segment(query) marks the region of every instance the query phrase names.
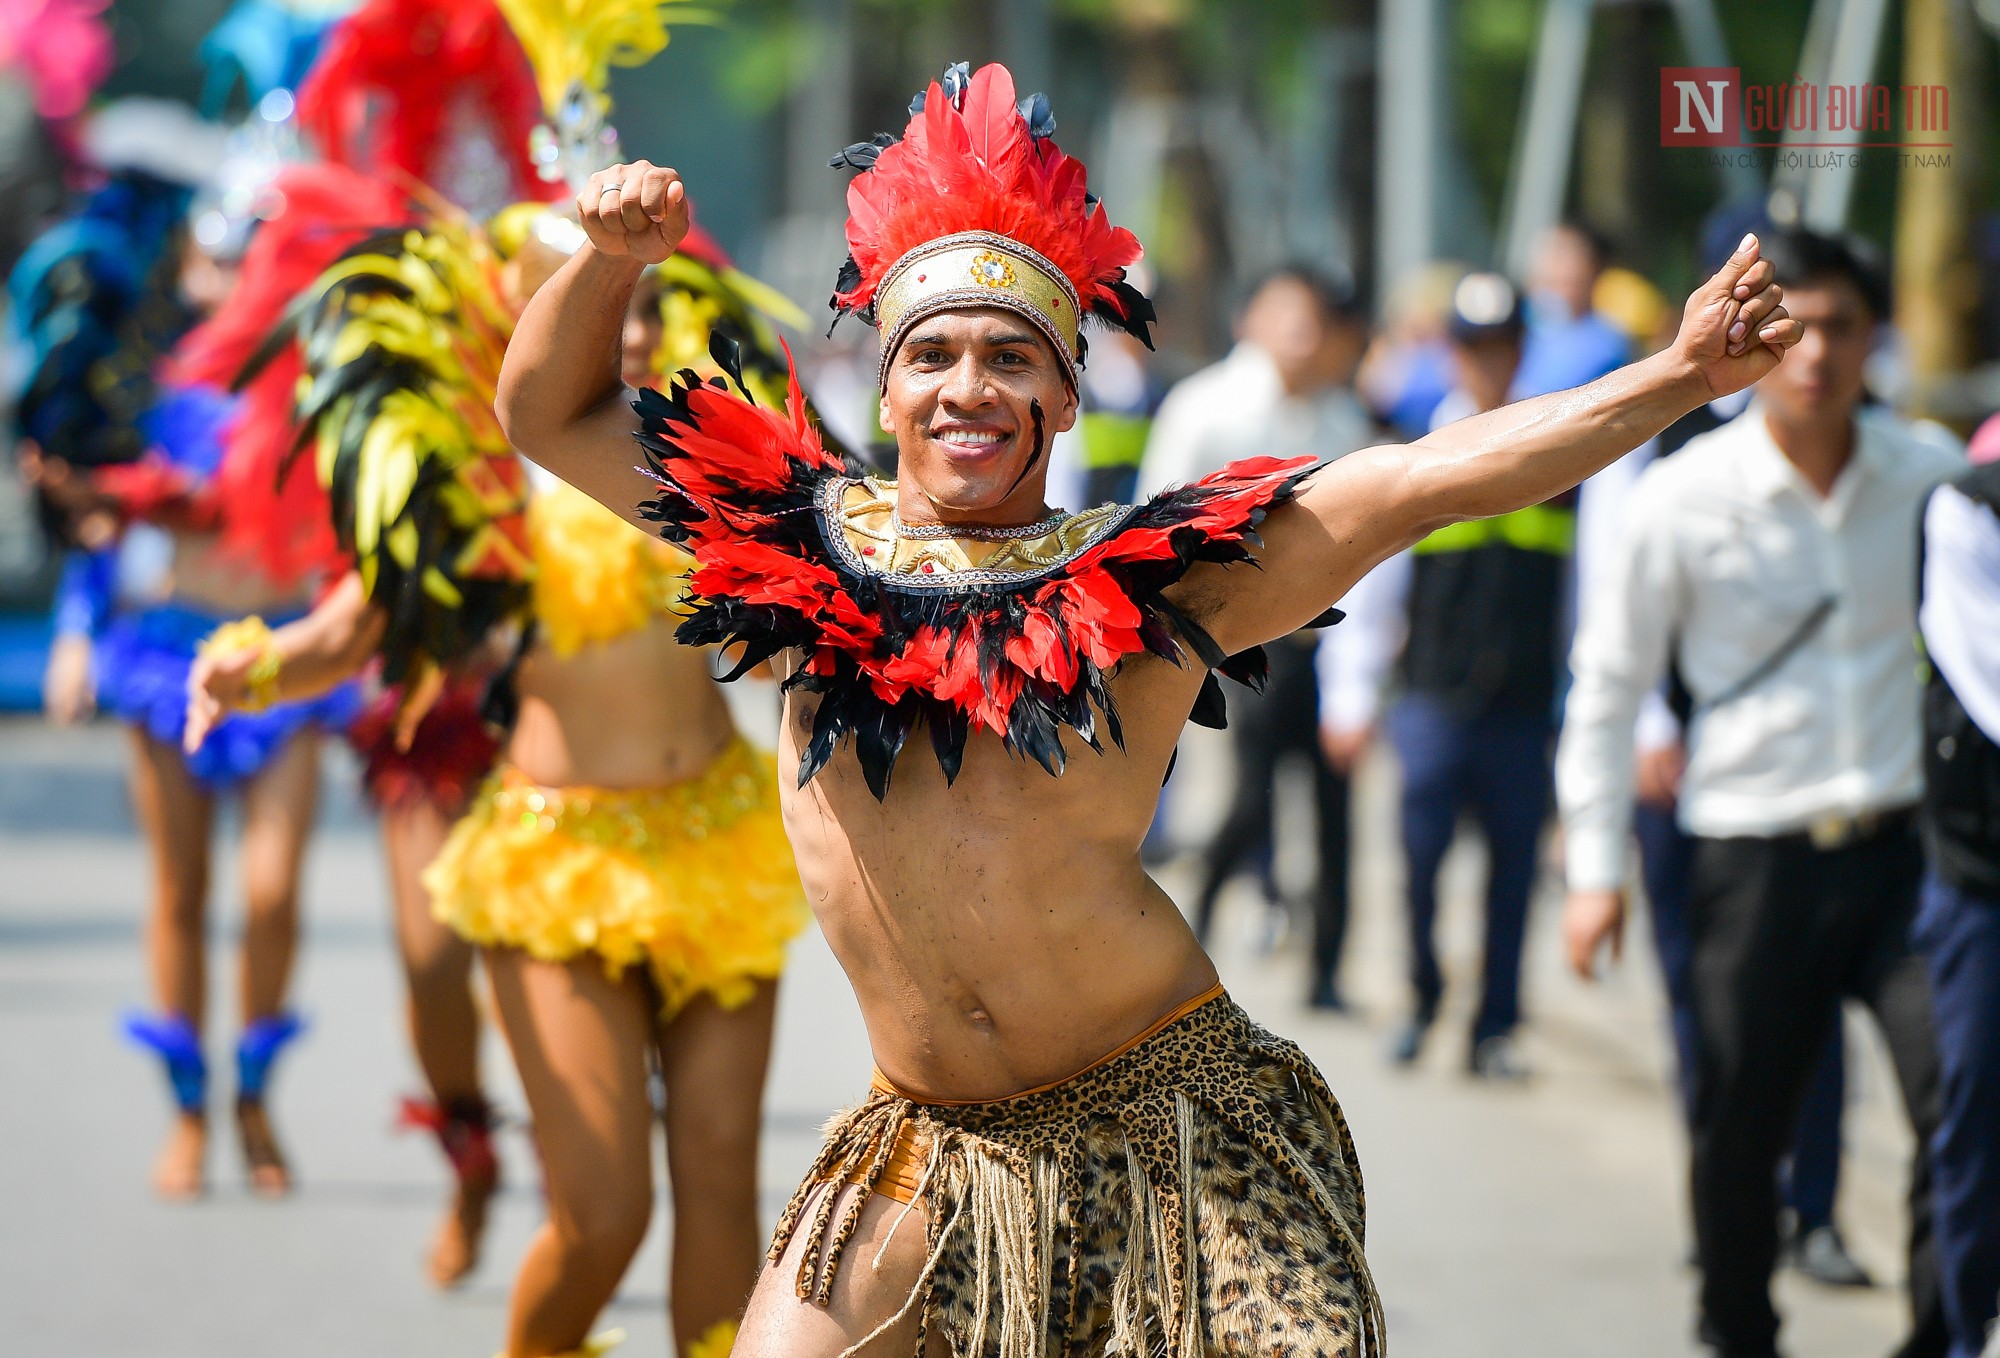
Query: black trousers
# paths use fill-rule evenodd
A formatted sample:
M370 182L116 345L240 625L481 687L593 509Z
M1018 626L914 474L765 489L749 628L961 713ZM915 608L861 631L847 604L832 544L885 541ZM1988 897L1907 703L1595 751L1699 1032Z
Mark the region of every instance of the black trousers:
M1270 852L1274 821L1274 789L1278 765L1289 756L1301 756L1313 771L1319 868L1313 899L1313 981L1336 981L1347 926L1349 898L1349 779L1326 762L1318 739L1318 684L1314 661L1314 633L1309 632L1269 645L1270 681L1262 696L1235 685L1229 687L1230 725L1238 774L1230 809L1205 854L1204 878L1196 910L1196 931L1206 942L1217 896L1230 877Z
M1701 1336L1727 1358L1765 1358L1774 1353L1779 1324L1768 1287L1777 1252L1777 1164L1790 1145L1804 1097L1845 998L1868 1005L1885 1035L1917 1144L1911 1175L1909 1265L1914 1328L1899 1352L1905 1358L1945 1355L1947 1344L1932 1223L1928 1146L1941 1109L1939 1060L1926 973L1909 940L1924 866L1911 815L1899 813L1874 834L1839 849L1816 850L1806 836L1697 840L1689 905L1694 944L1692 983L1697 1032L1691 1180L1701 1282Z

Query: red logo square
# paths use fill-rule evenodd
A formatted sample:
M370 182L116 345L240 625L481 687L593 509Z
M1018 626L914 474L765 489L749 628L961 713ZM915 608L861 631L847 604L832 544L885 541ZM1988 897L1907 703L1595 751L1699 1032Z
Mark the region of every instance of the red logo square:
M1740 69L1731 67L1662 67L1660 75L1660 141L1662 146L1740 146Z

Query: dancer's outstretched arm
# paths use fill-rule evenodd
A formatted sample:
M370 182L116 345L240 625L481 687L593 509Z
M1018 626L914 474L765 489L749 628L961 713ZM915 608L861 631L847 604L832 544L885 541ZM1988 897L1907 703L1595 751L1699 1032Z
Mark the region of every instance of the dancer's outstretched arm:
M1721 270L1688 300L1678 337L1667 349L1580 388L1519 402L1453 423L1412 444L1349 454L1316 473L1294 502L1274 509L1263 527L1262 571L1206 567L1186 578L1180 601L1229 652L1272 640L1306 624L1378 563L1447 523L1502 514L1541 502L1578 484L1701 404L1748 386L1771 370L1803 332L1782 306L1782 295L1753 235L1748 237Z
M277 657L277 679L265 696L275 701L297 701L319 696L360 673L378 650L387 627L387 614L368 601L359 573L349 571L309 614L275 630L264 646L198 655L188 679L188 713L183 739L189 753L199 748L214 725L228 712L241 710L250 699L250 671L268 651Z
M498 384L495 409L510 442L520 453L652 533L656 526L638 517L638 506L657 495L657 485L635 468L642 458L631 437L639 425L630 405L634 395L620 380L620 353L627 306L642 270L671 256L689 230L689 216L684 187L676 171L640 161L597 173L575 203L592 247L579 250L533 295L509 343Z

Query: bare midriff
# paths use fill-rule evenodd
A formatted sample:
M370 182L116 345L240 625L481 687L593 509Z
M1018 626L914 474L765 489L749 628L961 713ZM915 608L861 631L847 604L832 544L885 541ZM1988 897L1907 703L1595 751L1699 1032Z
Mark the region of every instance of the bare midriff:
M266 614L281 616L303 612L312 600L309 586L298 584L277 584L243 560L240 554L224 549L213 535L178 533L173 535L174 553L170 579L171 596L178 602L220 617Z
M1059 778L1008 752L991 733L974 735L955 783L948 787L922 730L904 748L886 801L876 802L851 751L842 751L802 790L789 775L811 726L813 695L789 695L779 762L787 825L810 902L858 997L878 1069L891 1084L914 1097L958 1101L1001 1098L1074 1075L1216 981L1216 972L1174 904L1145 874L1138 855L1172 751L1201 675L1148 659L1132 664L1113 682L1128 747L1098 755L1070 734L1068 770Z
M735 733L729 709L709 672L710 654L674 642L676 619L668 616L644 628L562 657L540 645L524 660L517 677L521 711L509 744L507 758L529 781L549 787L653 788L672 785L698 775L728 746Z

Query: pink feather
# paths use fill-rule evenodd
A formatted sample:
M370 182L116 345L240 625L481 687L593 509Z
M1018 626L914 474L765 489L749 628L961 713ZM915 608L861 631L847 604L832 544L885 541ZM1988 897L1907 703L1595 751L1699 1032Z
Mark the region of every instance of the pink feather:
M35 97L37 110L44 118L61 121L81 113L91 94L111 70L114 45L108 28L101 16L110 0L0 0L0 70L21 70Z

